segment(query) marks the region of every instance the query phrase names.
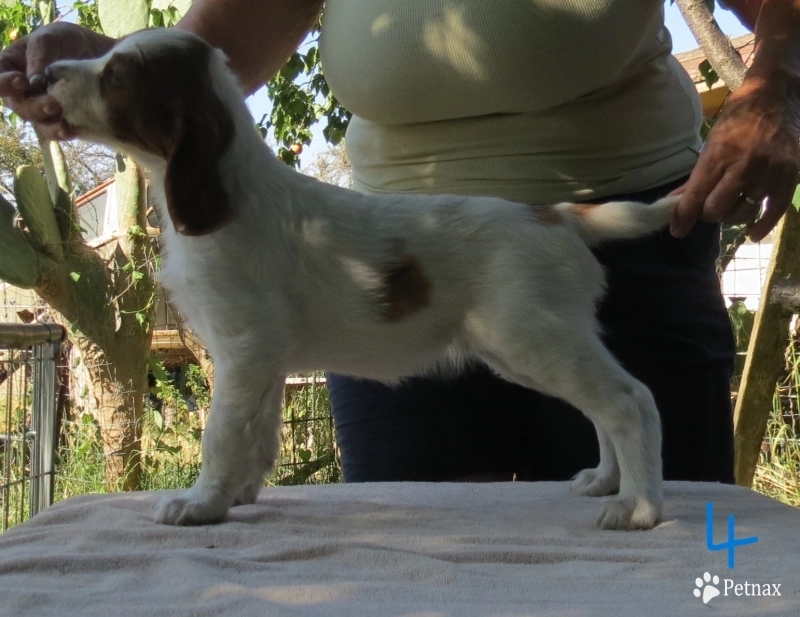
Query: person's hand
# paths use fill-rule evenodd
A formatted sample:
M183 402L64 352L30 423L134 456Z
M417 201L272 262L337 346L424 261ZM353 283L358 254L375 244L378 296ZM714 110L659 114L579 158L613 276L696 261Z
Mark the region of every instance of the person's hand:
M687 183L672 193L682 195L671 225L671 233L677 237L685 236L698 219L708 222L725 222L733 224L752 223L748 234L753 241L759 241L771 231L791 203L800 170L800 110L785 81L755 78L746 81L731 97L710 133L696 165ZM765 206L761 218L756 221L765 198Z
M82 59L100 57L112 47L115 40L73 24L57 22L41 28L13 43L0 53L0 94L5 104L24 119L31 121L41 137L52 139L62 139L70 137L68 129L61 124L61 110L56 100L46 94L46 83L43 70L52 62L63 59Z

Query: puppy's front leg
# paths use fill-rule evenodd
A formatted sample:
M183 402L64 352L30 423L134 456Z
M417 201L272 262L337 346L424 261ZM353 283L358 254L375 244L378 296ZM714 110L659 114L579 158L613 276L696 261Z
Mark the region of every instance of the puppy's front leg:
M157 522L166 524L189 525L216 523L224 519L230 506L254 502L266 474L273 469L278 456L284 376L263 376L254 366L260 368L264 364L256 363L245 366L239 363L238 367L226 367L217 371L216 390L202 445L203 462L200 475L195 485L184 494L165 498L160 505L156 517Z

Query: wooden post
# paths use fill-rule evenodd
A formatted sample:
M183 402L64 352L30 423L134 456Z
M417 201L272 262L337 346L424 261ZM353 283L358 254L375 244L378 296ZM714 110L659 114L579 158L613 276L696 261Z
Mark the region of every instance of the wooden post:
M761 304L756 316L734 414L735 464L736 484L751 487L772 404L776 385L784 366L785 351L788 345L789 327L793 312L791 303L787 303L788 292L800 278L800 214L792 206L774 232L773 252L762 292Z

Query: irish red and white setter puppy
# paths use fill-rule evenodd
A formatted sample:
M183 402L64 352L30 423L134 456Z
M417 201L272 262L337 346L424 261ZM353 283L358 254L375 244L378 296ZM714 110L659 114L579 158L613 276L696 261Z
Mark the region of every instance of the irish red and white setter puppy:
M626 372L600 342L594 308L604 289L604 275L589 247L606 239L631 238L657 230L668 222L678 198L669 197L650 205L622 202L596 206L565 204L539 208L485 197L399 195L369 196L328 185L294 172L276 158L256 132L241 89L224 56L193 35L175 30L145 30L122 39L107 55L95 60L56 62L47 71L49 93L61 103L65 125L77 136L122 150L148 169L162 228L164 253L161 280L175 304L206 343L215 361L216 389L203 444L202 470L196 484L184 494L163 500L156 519L166 524L202 524L222 521L231 505L252 503L278 458L284 378L287 374L321 369L388 382L471 361L484 362L505 379L564 399L594 421L600 445L600 465L577 474L571 486L583 495L617 495L606 502L597 524L606 529L650 529L662 514L661 442L659 416L649 389Z

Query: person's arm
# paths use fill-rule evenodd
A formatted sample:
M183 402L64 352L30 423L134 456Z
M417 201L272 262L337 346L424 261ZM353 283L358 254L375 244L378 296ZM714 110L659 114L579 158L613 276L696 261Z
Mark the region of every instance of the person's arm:
M250 94L276 74L312 28L322 8L323 0L195 0L190 9L175 27L193 32L215 47L222 49L229 57L232 69L239 77L247 93Z
M249 95L277 72L311 29L321 9L324 0L196 0L187 14L176 26L194 33L225 52ZM115 41L73 24L57 22L43 27L14 43L0 53L0 97L23 118L32 122L42 137L53 139L63 138L60 120L61 111L56 100L44 93L44 81L41 75L45 67L56 60L99 57L110 49Z
M750 238L758 241L769 233L790 205L800 170L800 0L729 0L725 3L745 25L755 26L755 57L741 87L732 94L709 135L692 175L686 185L671 228L674 236L684 236L698 219L709 221L746 222L757 214L758 203L767 197L766 208L761 218L750 229Z

